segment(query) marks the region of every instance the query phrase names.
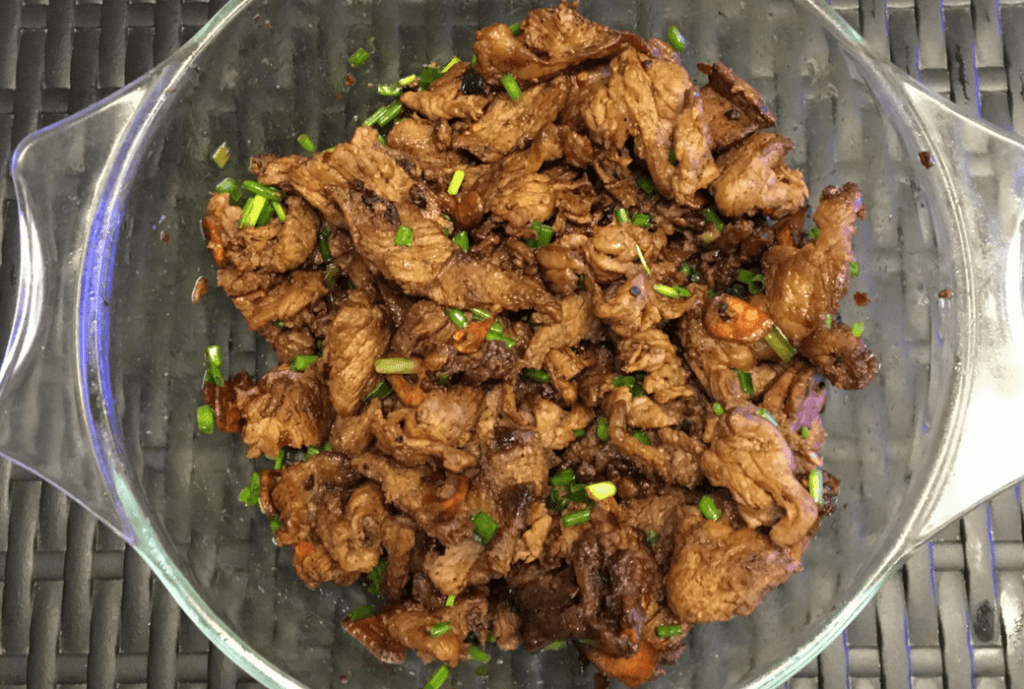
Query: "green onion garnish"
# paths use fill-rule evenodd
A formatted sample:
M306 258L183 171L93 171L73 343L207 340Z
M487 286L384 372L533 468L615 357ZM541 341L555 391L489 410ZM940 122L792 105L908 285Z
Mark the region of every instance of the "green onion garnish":
M462 311L453 307L446 309L446 314L453 325L460 329L467 327L468 321Z
M371 571L366 574L370 582L367 588L368 593L375 595L380 595L381 591L380 586L386 571L388 561L387 558L381 558Z
M750 294L759 294L764 292L766 288L766 281L764 275L759 273L755 275L747 285L747 288Z
M716 521L721 518L721 511L717 506L712 496L710 495L706 495L699 501L698 506L701 512L706 519Z
M863 322L854 322L850 328L852 334L856 337L860 337L863 335L865 327Z
M519 22L509 25L510 33L514 36L518 36L521 32L521 26Z
M449 594L446 599L446 607L453 607L455 603L457 597L453 594Z
M707 207L702 210L702 214L707 221L713 224L715 230L718 235L721 235L724 229L724 222L718 214L715 209L711 207Z
M801 438L807 439L808 438L810 433L810 429L808 427L804 426L800 428L800 434Z
M498 529L498 523L490 515L485 512L479 512L469 517L475 526L475 534L479 539L482 544L486 546L495 536Z
M492 657L480 648L471 645L468 650L469 656L475 660L482 663L488 663Z
M833 315L830 313L825 315L825 320L824 327L827 329L831 329L833 321Z
M850 277L856 277L859 273L859 262L855 261L851 261L849 265Z
M459 169L454 172L446 193L453 196L458 193L465 177L465 170Z
M216 149L212 156L212 159L219 168L223 168L230 159L230 152L225 141Z
M365 63L369 57L369 53L363 48L358 48L348 59L350 66L357 67Z
M407 375L416 374L419 369L419 365L417 361L409 358L393 357L395 358L383 358L375 360L375 372L382 374L390 374Z
M516 102L520 100L522 96L522 91L515 78L511 73L505 73L500 80L502 85L505 89L512 101Z
M280 470L283 468L285 459L284 448L282 447L277 456L273 458L275 470Z
M547 502L549 508L556 512L561 512L569 505L571 501L568 497L564 497L561 491L557 486L550 491Z
M273 201L279 201L283 198L280 190L275 188L264 185L254 180L245 180L242 185L243 189L258 196L262 196Z
M382 96L391 97L395 97L400 96L403 90L402 86L395 84L379 84L377 87L377 93Z
M572 527L586 523L590 521L591 513L591 509L588 507L586 508L567 513L563 516L562 520L564 527Z
M206 404L202 404L197 409L197 424L200 431L206 434L212 434L214 430L214 414L212 408Z
M263 196L254 196L247 200L243 208L242 216L239 223L239 227L254 227L258 226L259 220L269 200Z
M441 622L432 626L429 632L429 636L432 638L436 638L444 635L450 632L452 627L451 622Z
M311 355L297 355L292 361L290 367L292 371L302 372L309 366L316 362L320 357L320 355L313 354Z
M604 442L608 441L610 437L609 430L609 419L606 417L597 417L595 430L596 436L600 441Z
M553 651L560 650L566 647L567 644L565 640L556 640L547 645L543 650L546 651Z
M272 205L274 202L268 199L266 204L263 205L263 208L256 222L256 226L261 227L266 225L270 220L274 212Z
M399 86L405 87L411 84L416 80L417 76L415 74L411 74L401 78L398 82Z
M388 124L398 116L402 110L403 106L398 100L390 105L386 106L385 110L378 123L380 126L384 126Z
M271 207L274 213L277 217L280 222L286 222L287 219L286 212L282 204L276 201L271 201Z
M612 383L614 387L626 387L634 385L636 381L634 376L624 375L622 376L617 376L612 379Z
M752 375L748 372L738 369L734 369L740 384L740 388L743 393L752 395L754 392L752 381Z
M712 409L715 415L722 416L725 412L723 407L720 403L716 402L712 405Z
M394 242L396 246L411 247L413 240L413 232L412 228L403 225L398 228L396 232Z
M329 290L333 290L336 284L337 279L341 272L339 267L335 264L328 264L328 268L325 273L324 284Z
M222 361L220 349L218 345L212 345L206 348L206 358L210 367L219 367L222 365Z
M319 230L317 239L319 252L324 263L329 265L332 261L332 256L329 244L330 229L328 227L324 227Z
M480 665L475 670L476 677L477 676L485 677L489 675L489 667L486 665Z
M457 56L453 56L446 65L441 71L442 74L446 73L460 61Z
M670 298L690 297L691 295L689 290L680 286L672 286L659 283L654 285L654 291L663 296Z
M775 326L765 337L765 341L777 356L784 362L789 361L796 354L796 350L779 328Z
M808 489L811 496L817 504L823 504L823 471L819 468L814 468L808 475Z
M576 429L575 428L574 433L576 439L579 439L584 437L586 433L585 429Z
M234 205L239 200L241 191L239 185L235 179L229 177L224 179L216 185L215 190L216 193L228 193L230 202Z
M259 503L261 488L260 473L255 471L251 473L249 484L241 490L238 497L240 501L249 506L254 506Z
M363 402L368 402L374 399L384 399L391 394L392 388L386 380L383 380L378 383L368 395L363 398Z
M449 676L449 666L446 664L442 664L435 672L423 689L439 689Z
M486 309L478 307L471 307L470 310L475 320L481 321L492 317L492 314Z
M693 273L693 269L688 262L684 262L679 266L678 271L682 273L685 277L690 278Z
M450 374L442 372L438 374L437 379L437 384L443 386L447 386L450 382L451 378Z
M624 224L629 221L629 217L628 213L625 208L620 207L615 210L615 217L618 224Z
M589 498L595 501L600 501L614 496L617 491L616 485L610 481L606 481L586 485L586 493Z
M297 139L297 141L302 148L309 153L315 153L316 148L309 136L305 134L301 134Z
M676 155L673 149L669 150L668 158L670 165L674 166L678 166L678 160Z
M272 515L269 519L269 524L272 534L276 534L277 531L281 528L282 524L281 520L279 515Z
M645 431L637 429L632 431L632 434L641 444L649 446L651 443L648 435Z
M419 90L428 90L432 84L442 76L442 72L440 68L432 65L423 68L418 78L419 86Z
M778 427L779 424L772 414L766 409L762 407L756 409L755 413L770 422L773 426Z
M811 240L816 240L820 235L820 228L813 226L808 233Z
M651 180L647 177L641 175L636 178L636 182L638 186L647 196L649 199L654 194L655 188Z
M575 473L573 469L569 468L562 468L549 478L549 483L553 486L570 486L575 480Z
M650 275L651 273L650 269L646 261L642 251L638 244L635 244L636 251L642 266L647 274Z
M549 225L534 221L531 225L531 229L535 233L535 237L527 240L525 243L531 248L540 248L546 246L551 243L554 237L554 229Z
M630 222L634 225L638 227L645 228L649 227L651 221L651 217L649 214L641 213L635 213Z
M524 369L523 375L534 382L542 383L548 383L550 380L550 375L543 370L531 368Z
M669 638L682 635L683 631L681 625L661 625L655 628L656 637L661 638Z
M452 242L458 246L464 253L468 253L469 247L469 236L467 231L463 230L455 234L452 238Z
M660 536L657 532L652 529L647 529L645 534L647 543L652 546L656 544L660 540Z
M668 41L672 47L677 52L682 52L685 48L685 39L676 25L670 25L668 28Z

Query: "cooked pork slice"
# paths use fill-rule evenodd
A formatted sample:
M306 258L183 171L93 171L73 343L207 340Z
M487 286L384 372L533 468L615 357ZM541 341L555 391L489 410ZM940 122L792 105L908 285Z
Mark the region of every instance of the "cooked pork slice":
M375 360L382 357L387 350L391 332L379 306L352 304L339 308L324 342L324 359L327 369L331 403L335 411L342 416L352 415L363 397L367 395L380 379L374 368Z
M836 323L830 328L820 327L811 332L801 343L801 350L809 360L822 369L826 377L836 386L843 389L860 390L873 380L879 369L879 363L862 338L853 334L848 324Z
M710 185L718 209L726 216L735 217L760 213L771 216L780 216L793 213L804 205L809 194L801 172L786 167L785 156L792 147L792 142L783 136L773 133L760 132L752 135L717 158L716 163L721 173Z
M247 456L251 459L264 455L275 458L284 447L299 448L322 445L326 439L333 415L326 388L317 365L313 365L300 372L290 370L287 365L282 365L264 375L256 386L238 397L245 421L241 436L248 448Z
M403 105L430 120L479 120L494 97L481 92L467 94L463 85L465 76L471 68L470 63L462 61L456 64L430 85L428 90L403 92L400 100Z
M759 94L744 80L720 62L710 65L700 63L697 68L708 77L708 84L701 89L701 96L715 154L723 151L755 131L775 127L776 121Z

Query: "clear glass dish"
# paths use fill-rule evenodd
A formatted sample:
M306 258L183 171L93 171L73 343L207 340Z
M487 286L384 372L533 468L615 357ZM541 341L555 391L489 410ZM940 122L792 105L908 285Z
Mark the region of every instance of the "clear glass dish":
M0 294L0 335L9 339L0 371L0 453L66 490L137 549L200 628L246 671L268 686L335 686L421 687L434 669L411 659L403 666L382 666L338 626L348 609L367 602L362 588L307 590L291 571L290 551L275 548L265 519L236 499L251 470L237 436L202 436L194 427L206 345L221 345L225 371L264 372L273 359L216 287L195 306L191 293L198 277L215 278L198 226L208 194L224 174L241 175L251 154L297 151L296 136L304 132L322 146L342 140L379 101L370 85L418 70L424 62L470 55L474 30L492 22L514 22L539 3L399 0L237 0L173 57L115 96L22 142L13 161L20 212L20 254L2 259L17 266L19 291ZM582 9L589 18L661 38L669 24L677 24L690 42L682 57L693 74L697 62L725 61L761 91L795 147L789 163L803 170L815 199L824 185L853 181L863 188L868 214L854 242L862 271L853 286L873 299L868 306L842 305L846 321L861 320L883 367L875 382L860 393L831 392L826 416L828 469L842 478L840 509L825 525L805 559L806 570L773 594L752 616L696 629L683 657L653 687L771 687L804 666L851 621L902 557L951 519L1024 475L1011 430L1024 400L1021 237L1024 145L952 109L890 66L870 58L860 37L825 5L811 0L590 0ZM590 687L572 652L497 654L489 678L476 678L469 663L452 673L458 685ZM372 53L367 65L351 70L345 58L360 46ZM233 157L222 172L209 159L223 141ZM923 167L919 152L930 151L936 165Z

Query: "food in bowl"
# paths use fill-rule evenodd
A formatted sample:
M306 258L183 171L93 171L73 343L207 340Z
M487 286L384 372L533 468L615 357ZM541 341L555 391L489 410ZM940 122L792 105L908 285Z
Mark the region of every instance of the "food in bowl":
M485 642L534 652L571 642L602 672L637 687L680 656L691 626L751 613L768 592L792 576L838 489L838 480L822 470L824 380L846 389L864 388L879 369L858 325L840 322L837 309L857 265L850 244L863 203L855 185L824 189L805 233L808 192L801 173L786 166L790 141L772 130L774 119L756 90L723 64L700 65L708 84L695 86L670 45L587 21L570 5L530 11L518 26L492 25L477 32L473 59L429 71L358 128L350 141L311 155L254 157L244 206L236 182L221 183L202 224L221 286L247 321L274 349L281 365L254 381L245 371L224 382L214 354L203 397L221 430L240 433L250 459L275 458L245 492L270 518L277 544L292 547L295 571L309 587L366 581L385 601L379 610L354 611L342 626L383 662L402 663L410 647L426 662L486 662Z

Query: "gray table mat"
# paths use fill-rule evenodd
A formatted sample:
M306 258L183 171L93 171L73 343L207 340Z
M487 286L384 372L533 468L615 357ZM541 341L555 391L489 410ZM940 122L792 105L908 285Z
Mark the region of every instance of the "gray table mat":
M0 460L0 685L7 687L242 687L257 686L202 636L136 554L74 502L27 473ZM788 683L790 689L962 689L1024 689L1024 516L1019 485L981 506L916 552L839 639ZM117 90L174 51L219 9L223 0L0 0L0 160L8 161L17 142L32 131L52 123ZM874 52L999 127L1024 135L1024 0L835 0L833 7L866 37ZM5 164L0 192L0 234L4 255L16 248L17 215L11 181ZM0 264L0 289L9 289L15 279L10 264Z

